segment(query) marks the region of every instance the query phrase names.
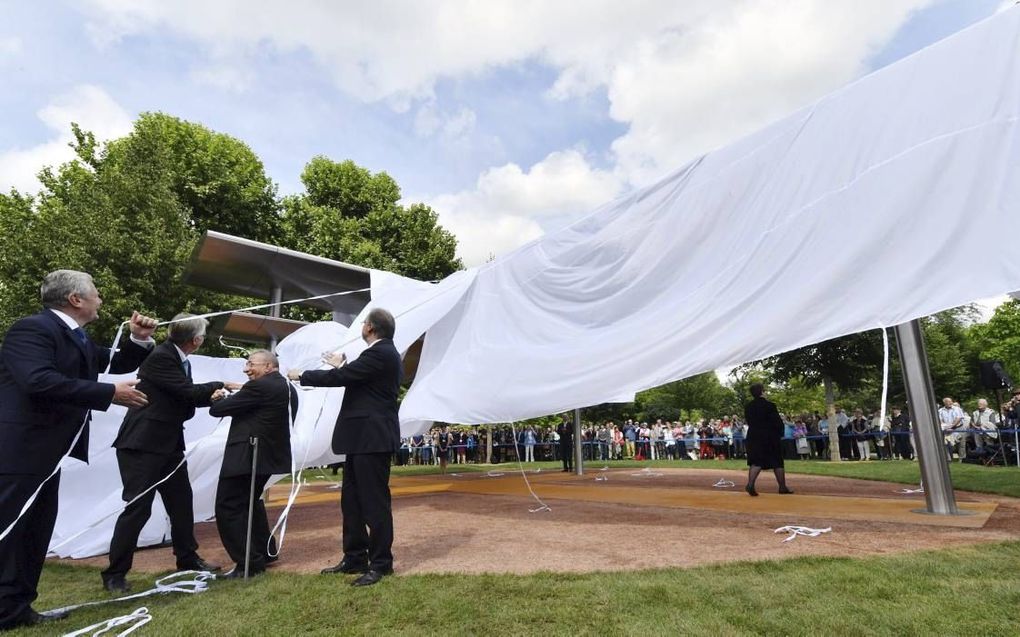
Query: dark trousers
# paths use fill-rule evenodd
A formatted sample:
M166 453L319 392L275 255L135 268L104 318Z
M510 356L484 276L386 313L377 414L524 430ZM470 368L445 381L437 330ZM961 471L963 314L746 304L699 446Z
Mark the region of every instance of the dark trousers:
M32 505L7 537L0 541L0 630L12 626L26 617L32 602L37 598L37 587L57 516L60 473L58 472L43 487ZM0 532L7 528L17 517L25 503L42 481L43 476L13 475L0 475Z
M911 447L909 434L906 430L902 432L894 432L892 436L897 454L902 458L907 460L911 460L913 456L913 451Z
M574 453L572 442L568 443L560 443L559 448L564 471L571 471L573 468L573 457Z
M193 496L186 461L170 477L126 508L117 519L110 547L110 565L103 573L104 578L124 576L131 568L139 534L150 517L153 500L158 491L170 519L173 550L178 566L185 566L197 558L197 542L194 536ZM184 453L160 454L119 448L116 453L123 486L122 499L127 503L165 477L181 462Z
M215 512L217 528L223 545L231 559L243 570L245 562L245 551L251 483L251 475L229 477L220 477L217 488L215 504ZM270 533L265 505L260 497L271 475L255 475L255 498L252 521L252 536L250 572L257 573L265 570Z
M344 556L349 562L359 564L368 562L370 570L391 571L393 562L392 545L394 536L389 483L391 453L372 453L368 454L350 454L346 456L341 492L342 540Z

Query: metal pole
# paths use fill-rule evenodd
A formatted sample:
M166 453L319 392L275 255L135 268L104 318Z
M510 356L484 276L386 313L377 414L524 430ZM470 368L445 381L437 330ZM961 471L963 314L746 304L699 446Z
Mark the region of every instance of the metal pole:
M282 300L282 287L274 283L270 293L270 303L280 303ZM271 317L278 318L281 316L281 305L274 305L269 308L269 314ZM275 336L270 336L270 350L274 351L277 344L277 340Z
M951 481L941 428L935 409L936 400L934 395L921 326L917 319L894 327L902 366L917 452L928 512L940 515L959 514Z
M583 457L581 421L581 409L574 409L574 444L575 466L575 474L579 476L584 475L583 462Z
M244 568L244 580L249 579L250 568L252 537L254 510L257 463L258 449L258 437L252 437L249 441L253 448L251 481L250 486L250 492L246 541L246 550Z
M486 450L486 464L492 464L493 439L493 430L492 425L487 425Z

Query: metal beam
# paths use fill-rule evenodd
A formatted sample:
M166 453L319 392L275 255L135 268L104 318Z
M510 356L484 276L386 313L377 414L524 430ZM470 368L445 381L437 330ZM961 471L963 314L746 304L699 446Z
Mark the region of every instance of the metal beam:
M282 302L283 298L283 292L282 287L274 283L270 291L270 303L278 304ZM280 318L281 314L281 305L274 305L269 308L269 315L274 318ZM272 335L270 339L269 348L270 350L275 352L278 341L275 335Z
M935 407L936 401L932 385L921 325L918 319L895 326L895 332L909 405L909 415L913 425L914 436L928 513L943 515L959 514L951 481L943 434Z

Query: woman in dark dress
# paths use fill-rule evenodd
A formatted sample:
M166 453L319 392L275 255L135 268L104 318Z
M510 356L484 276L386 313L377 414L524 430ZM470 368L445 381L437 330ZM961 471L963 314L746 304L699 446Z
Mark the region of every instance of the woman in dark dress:
M750 388L753 399L745 408L745 418L748 427L746 442L747 463L749 467L748 482L745 488L749 495L756 496L755 483L762 469L772 469L779 485L779 493L784 494L794 493L787 486L785 480L785 471L782 453L781 440L784 433L784 424L780 416L776 405L763 397L763 384L757 383Z

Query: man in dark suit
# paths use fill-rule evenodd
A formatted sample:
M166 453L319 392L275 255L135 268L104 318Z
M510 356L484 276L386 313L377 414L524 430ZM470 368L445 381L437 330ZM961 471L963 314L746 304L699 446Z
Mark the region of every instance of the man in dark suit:
M324 359L335 369L310 371L291 370L288 376L306 386L346 387L332 442L332 451L337 454L346 454L341 493L343 559L335 566L325 569L322 573L363 573L352 585L361 586L374 584L392 572L393 526L389 485L390 461L399 444L398 394L402 372L401 358L392 341L395 328L394 318L388 311L377 308L369 312L362 326L362 337L369 345L357 359L347 365L344 355L330 355Z
M65 453L87 463L89 410L106 410L112 403L131 407L144 405L147 397L135 387L138 381L111 383L96 382L109 363L112 373L126 373L135 370L151 349L155 320L133 312L130 324L130 336L116 354L92 342L81 328L96 319L102 301L90 274L63 269L46 275L40 288L44 311L17 321L5 335L0 352L0 535L7 534L0 542L0 631L46 620L31 608L57 515L60 473L54 471ZM36 499L22 514L22 509L38 488Z
M748 427L746 438L747 463L749 467L748 482L745 488L749 495L756 496L755 483L762 469L772 469L779 485L779 494L793 494L792 490L788 489L785 480L785 471L781 443L785 427L776 405L763 396L764 388L762 384L756 382L750 388L753 400L745 406L745 417Z
M157 491L170 518L173 549L178 570L215 570L219 568L204 561L196 552L198 545L194 536L193 496L184 453L183 423L193 417L197 406L210 406L214 392L222 389L223 383L218 381L201 384L193 384L188 356L196 351L204 341L207 321L188 314L176 315L168 328L168 339L156 348L140 367L138 388L148 396L148 405L129 410L114 441L123 487L122 497L128 504L117 520L111 542L109 567L101 573L104 586L110 592L126 592L130 589L124 578L131 567L139 534L151 515L151 507Z
M246 384L226 383L226 389L239 392L231 396L215 400L209 414L215 417L232 417L216 494L215 512L217 525L223 546L237 565L223 577L229 579L243 577L246 556L247 522L252 483L253 440L257 439L257 453L254 480L255 502L253 512L252 540L248 574L259 574L265 571L270 534L265 505L260 497L271 475L291 472L290 428L297 411L298 399L296 390L279 372L279 364L276 355L266 350L257 350L250 353L244 371L250 380Z

